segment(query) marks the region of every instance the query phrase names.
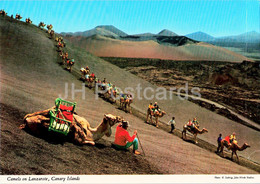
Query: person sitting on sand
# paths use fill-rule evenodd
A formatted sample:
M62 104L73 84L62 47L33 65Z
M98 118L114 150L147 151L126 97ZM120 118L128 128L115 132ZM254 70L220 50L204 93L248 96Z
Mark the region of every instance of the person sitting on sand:
M172 133L175 128L175 123L176 125L175 118L176 117L172 117L172 119L166 124L171 125L171 129L170 133Z
M116 128L115 138L114 145L116 148L121 149L123 150L128 148L133 145L133 153L137 155L141 154L139 153L141 152L137 151L138 147L138 139L136 138L137 132L137 130L135 130L133 136L131 137L128 132L127 129L129 125L129 122L127 121L122 121Z
M219 153L221 146L222 134L219 134L219 136L217 140L218 145L217 150L216 154L217 153Z

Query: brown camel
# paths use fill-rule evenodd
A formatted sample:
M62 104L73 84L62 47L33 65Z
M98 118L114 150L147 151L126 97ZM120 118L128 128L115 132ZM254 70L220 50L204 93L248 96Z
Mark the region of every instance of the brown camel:
M122 120L119 116L115 116L110 114L105 114L103 119L101 123L95 128L91 128L89 122L85 119L75 114L73 114L73 121L71 125L70 132L73 135L71 140L79 144L88 144L95 145L95 141L99 140L101 138L105 135L109 137L110 136L112 131L111 128L114 124L121 122ZM49 110L55 110L55 106L51 108L43 111L36 112L31 114L27 114L24 118L24 123L18 128L22 129L26 128L30 130L33 134L38 135L42 135L46 134L47 131L48 133L48 129L50 122Z
M8 14L4 11L6 10L0 10L0 15L6 16Z
M187 139L186 134L187 129L190 133L191 132L194 136L195 141L196 145L198 143L197 140L197 134L202 134L206 132L207 132L209 131L205 128L201 129L203 130L198 130L200 129L196 126L195 125L193 129L192 129L187 126L187 125L186 123L183 127L182 135L182 139L184 138L183 135L185 135L185 139Z
M86 84L88 88L93 88L94 86L95 77L89 76L88 80L87 78L86 80L87 84Z
M80 70L81 74L81 78L84 82L86 79L85 75L88 74L89 74L89 70L84 69L86 68L81 68Z
M118 92L116 89L112 88L109 90L107 90L107 91L104 95L106 99L107 99L113 103L116 103L116 100Z
M236 152L238 151L242 151L251 146L249 145L246 143L245 143L240 147L235 140L230 144L228 144L228 142L224 139L222 139L221 142L221 150L220 152L224 158L224 153L223 151L225 146L228 150L231 150L232 152L231 156L231 160L233 160L233 154L235 154L237 158L238 164L239 162L239 158Z
M155 124L158 129L159 126L158 121L159 123L159 118L164 117L162 116L166 115L166 112L165 111L157 110L155 112L151 112L153 111L149 109L147 111L147 117L146 121L148 124L148 120L150 116L150 121L153 125L153 116L155 119Z
M51 30L50 33L49 33L51 38L54 38L54 30Z
M38 26L38 27L42 29L47 25L43 23L45 22L40 22Z
M26 23L32 24L32 20L31 22L30 18L26 18Z
M23 18L18 14L17 13L15 19L17 20L21 20Z
M127 109L129 109L129 113L132 113L131 107L131 103L133 103L133 101L132 96L128 94L126 98L122 97L120 97L120 108L126 112L127 112Z
M48 32L47 30L48 34L50 34L53 27L51 24L49 25L47 25L47 26Z
M72 60L68 59L66 62L66 68L70 73L72 71L72 67L74 64L74 59L70 59Z
M120 123L122 120L122 118L118 116L115 116L111 114L105 114L103 119L101 123L95 128L91 128L89 122L85 119L84 118L77 115L74 115L76 122L80 123L86 132L86 136L87 136L86 140L84 140L84 143L88 143L94 145L96 141L103 137L105 135L108 137L110 137L112 133L111 127L117 123Z

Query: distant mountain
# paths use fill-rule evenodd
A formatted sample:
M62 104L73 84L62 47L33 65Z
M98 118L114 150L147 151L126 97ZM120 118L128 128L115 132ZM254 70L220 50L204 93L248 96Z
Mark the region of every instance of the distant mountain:
M260 33L259 33L255 31L250 31L252 32L247 32L239 35L233 36L229 36L221 37L217 38L216 42L231 42L248 43L259 43L260 41Z
M214 37L210 35L203 32L194 32L196 33L192 33L185 36L194 40L207 42L210 41L214 41L215 39Z
M133 36L146 37L150 37L155 36L155 34L149 33L143 33L139 34L131 35Z
M129 35L124 32L111 25L104 25L102 26L98 26L95 28L99 28L104 29L113 33L114 33L119 36L125 36Z
M99 35L103 36L116 38L122 36L127 36L127 34L122 31L111 25L105 25L103 26L98 26L93 29L82 32L78 32L72 33L71 32L67 33L63 32L60 34L64 35L81 36L85 37L89 37L95 35Z
M169 30L165 29L163 30L156 35L165 36L179 36L177 34Z

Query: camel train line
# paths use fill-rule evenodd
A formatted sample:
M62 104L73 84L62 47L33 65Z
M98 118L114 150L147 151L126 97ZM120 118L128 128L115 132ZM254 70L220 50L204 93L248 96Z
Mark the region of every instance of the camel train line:
M95 145L95 142L102 138L105 135L109 137L112 133L111 127L118 123L125 121L122 117L109 114L104 114L103 120L101 122L96 128L92 128L89 122L84 118L78 115L75 111L76 103L69 102L58 98L55 102L55 106L45 110L28 114L24 117L24 121L19 128L28 130L35 135L41 136L45 136L50 131L61 133L65 135L66 140L82 145L86 144ZM220 153L221 153L224 158L224 152L223 154L224 147L233 152L231 158L233 161L233 154L235 154L239 164L239 159L236 151L242 151L250 146L246 143L241 147L238 145L234 134L221 140L219 145L221 149ZM195 142L198 143L196 138L197 134L201 134L208 131L204 128L201 130L199 130L199 124L195 117L194 120L189 122L184 125L182 134L182 138L184 139L183 134L186 140L186 131L191 132L195 138Z
M90 88L90 89L96 86L97 85L99 91L98 95L104 99L113 103L116 103L116 99L119 99L119 107L126 112L132 113L131 112L131 103L133 103L133 99L131 94L126 94L120 93L115 85L113 85L105 79L102 81L97 78L93 72L90 75L90 71L88 67L84 68L80 69L81 76L82 74L81 80L86 83L86 87ZM69 53L64 51L66 44L62 37L55 37L55 33L53 29L53 25L51 24L47 25L43 23L45 22L41 22L37 25L42 31L46 25L47 29L47 33L48 33L50 37L48 38L53 39L57 42L56 46L60 57L61 57L63 66L70 72L72 71L72 67L75 63L75 61L73 58L69 58ZM32 24L32 22L30 18L26 18L26 23L31 24ZM16 14L16 19L19 20L23 18L19 15L21 14ZM6 15L7 13L3 10L1 10L0 13L2 15ZM120 96L119 98L117 97Z
M65 122L69 122L62 113L60 118L51 115L61 112L57 105L49 109L29 114L24 117L24 123L20 125L20 129L29 129L33 133L37 135L44 134L51 129L68 136L68 139L78 144L88 144L95 145L96 140L97 141L105 135L110 136L112 132L111 127L114 125L123 121L121 117L110 114L104 114L103 120L101 122L96 128L92 128L87 120L71 111L72 113L71 122L65 126ZM104 79L102 82L95 76L91 75L87 78L85 76L91 72L81 67L82 81L87 82L87 87L92 88L95 83L102 90L107 87L106 94L99 94L105 98L116 100L110 96L116 97L120 95L120 108L126 111L128 108L131 113L131 109L130 105L133 101L131 94L120 94L115 86L108 82ZM229 135L225 139L221 139L219 142L220 153L224 156L224 147L232 151L231 159L233 159L233 155L235 154L239 163L239 158L236 151L242 151L251 146L245 143L240 147L234 137L232 142ZM74 59L69 59L68 54L62 50L66 45L62 37L56 37L55 40L57 43L57 50L67 70L71 72L74 63ZM186 140L186 131L188 131L194 135L195 143L197 143L197 133L198 135L209 131L204 128L200 131L198 123L190 123L190 121L183 126L182 138ZM155 124L158 128L158 119L166 114L166 112L159 109L156 105L152 108L150 103L147 113L146 123L149 119L152 124L155 117ZM47 26L47 32L52 40L55 36L55 33L51 24ZM38 26L42 31L46 25L44 22L40 22ZM5 16L8 14L4 10L0 10L0 15ZM16 14L15 19L20 21L22 18L20 14ZM32 24L31 18L27 18L25 23ZM61 128L66 129L64 134L64 130L60 130ZM56 122L60 121L64 123L64 124ZM11 18L13 18L12 14Z

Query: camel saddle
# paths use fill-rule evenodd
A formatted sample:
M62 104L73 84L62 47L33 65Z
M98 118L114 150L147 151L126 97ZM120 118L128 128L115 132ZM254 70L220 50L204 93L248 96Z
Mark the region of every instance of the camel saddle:
M57 98L55 102L56 107L54 111L51 111L49 112L50 116L50 122L49 129L47 130L57 132L65 135L66 136L69 132L71 123L73 122L73 114L75 110L76 104L76 103L71 102L60 99L62 98Z

